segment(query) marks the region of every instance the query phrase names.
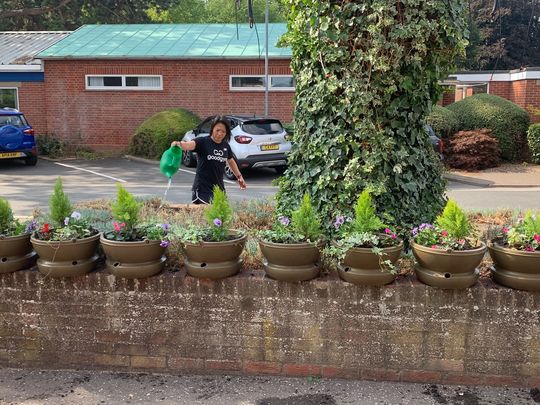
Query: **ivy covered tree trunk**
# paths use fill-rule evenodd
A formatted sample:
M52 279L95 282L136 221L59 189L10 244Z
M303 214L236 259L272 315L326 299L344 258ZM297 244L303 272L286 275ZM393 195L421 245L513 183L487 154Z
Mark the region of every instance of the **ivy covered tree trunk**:
M292 67L296 81L296 99L294 145L289 157L289 169L281 181L278 196L278 209L284 211L297 206L304 192L311 194L314 205L329 222L338 214L352 213L355 201L363 189L370 189L379 212L389 213L388 223L407 227L420 222L433 220L444 204L444 183L440 167L424 128L424 119L440 95L439 79L446 76L456 56L464 52L466 29L463 0L388 0L344 1L287 0L291 8L288 25L289 31L284 40L292 49Z

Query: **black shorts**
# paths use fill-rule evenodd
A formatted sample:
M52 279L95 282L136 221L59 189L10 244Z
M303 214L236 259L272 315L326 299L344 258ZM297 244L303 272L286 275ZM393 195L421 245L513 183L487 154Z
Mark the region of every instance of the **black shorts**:
M209 204L212 198L212 194L210 193L199 192L198 190L194 190L193 192L192 190L192 204Z

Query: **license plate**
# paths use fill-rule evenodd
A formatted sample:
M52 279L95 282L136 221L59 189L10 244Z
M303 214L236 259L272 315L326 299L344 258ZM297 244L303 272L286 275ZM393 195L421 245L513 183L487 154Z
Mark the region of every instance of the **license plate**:
M25 154L21 152L8 152L6 153L0 153L0 159L16 158L25 156Z
M261 145L260 147L262 151L273 150L279 150L279 144L269 144L267 145Z

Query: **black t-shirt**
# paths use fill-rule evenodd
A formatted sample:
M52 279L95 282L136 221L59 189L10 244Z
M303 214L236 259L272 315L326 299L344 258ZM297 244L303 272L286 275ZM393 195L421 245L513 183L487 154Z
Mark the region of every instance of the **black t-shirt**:
M194 150L198 156L198 161L195 179L193 186L193 190L203 194L212 193L215 185L217 185L223 190L225 190L223 180L223 176L227 160L234 156L227 141L224 140L219 144L213 141L210 135L203 137L194 139L196 146Z

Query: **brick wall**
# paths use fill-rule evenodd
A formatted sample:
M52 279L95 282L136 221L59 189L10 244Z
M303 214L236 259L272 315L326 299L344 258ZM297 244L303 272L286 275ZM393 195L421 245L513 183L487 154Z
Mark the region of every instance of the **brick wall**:
M18 86L19 109L24 112L25 116L34 129L36 134L44 134L47 130L47 120L45 100L44 87L43 82L21 82Z
M183 272L162 274L145 280L121 280L100 271L75 279L52 279L43 277L34 270L0 275L0 366L32 368L84 368L133 371L138 370L172 373L231 373L334 377L441 383L540 386L540 294L517 291L496 286L488 280L466 291L446 291L428 287L411 278L401 277L394 283L382 288L353 286L330 276L299 284L278 282L264 277L261 272L244 271L238 276L215 282L185 276Z
M48 60L45 64L45 81L47 120L47 131L76 145L83 144L96 149L124 149L135 130L146 118L159 111L170 108L186 108L203 118L214 114L233 113L264 114L264 92L230 92L229 87L229 74L264 74L264 61L222 60L207 61L201 60L131 61L58 61ZM85 74L128 74L163 75L163 91L85 91ZM292 118L294 92L269 92L269 115L280 119L288 123ZM270 60L269 74L291 74L288 60Z

